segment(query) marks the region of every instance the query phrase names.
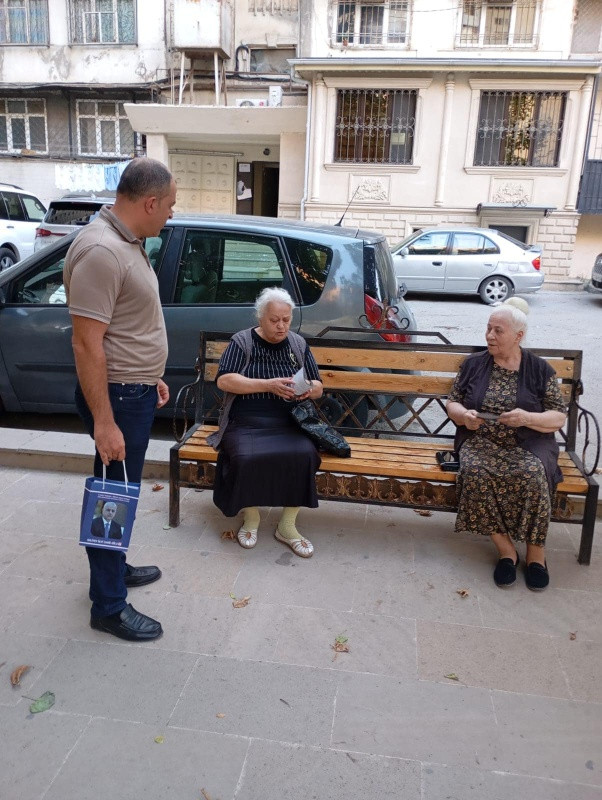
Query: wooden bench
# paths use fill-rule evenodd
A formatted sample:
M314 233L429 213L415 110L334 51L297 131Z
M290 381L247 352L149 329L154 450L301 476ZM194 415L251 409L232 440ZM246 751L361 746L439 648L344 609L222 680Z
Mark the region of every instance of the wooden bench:
M331 328L328 334L342 337L307 339L319 367L324 386L324 396L321 406L331 423L347 436L353 455L346 460L321 453L321 466L316 478L320 499L456 512L455 473L441 470L434 455L440 450L451 449L455 427L445 412L445 400L460 365L467 355L484 348L443 344L425 344L356 340L352 331ZM581 377L582 351L541 349L532 351L550 362L556 371L568 412L566 427L559 434L563 479L554 498L552 520L582 525L578 561L583 564L590 563L599 486L591 476L595 470L600 449L599 430L595 418L577 403L582 391ZM229 341L229 335L202 333L195 388L196 422L170 452L170 526L178 527L180 487L212 488L217 454L205 441L215 428L221 399L214 382L219 359ZM587 431L583 457L594 447L596 464L588 471L575 451L578 429L583 425ZM597 441L590 441L590 432L597 434Z

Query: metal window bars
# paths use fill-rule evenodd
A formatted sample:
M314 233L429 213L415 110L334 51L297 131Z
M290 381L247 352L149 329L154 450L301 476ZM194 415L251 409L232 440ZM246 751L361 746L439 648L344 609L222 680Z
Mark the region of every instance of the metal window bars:
M335 148L334 161L339 162L366 163L412 164L417 90L392 90L342 89L337 91L337 114L335 128Z
M537 47L537 34L540 11L540 0L461 0L460 7L461 14L459 34L456 39L456 47Z
M48 43L48 0L0 0L0 44L38 44L42 45Z
M410 9L410 0L358 0L358 2L335 2L335 29L334 42L345 47L394 45L407 44L408 40Z
M249 0L248 5L248 10L255 15L260 14L297 14L299 10L299 0Z
M544 92L534 91L482 91L474 160L474 166L520 166L543 167L557 166L565 116L566 93L559 91Z
M133 44L136 40L135 0L70 0L71 28L71 38L73 43L90 44Z

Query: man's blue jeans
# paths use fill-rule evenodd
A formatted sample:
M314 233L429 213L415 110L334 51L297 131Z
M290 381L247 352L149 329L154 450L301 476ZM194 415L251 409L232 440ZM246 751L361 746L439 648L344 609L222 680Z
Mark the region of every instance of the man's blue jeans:
M129 482L140 482L158 397L156 385L109 383L108 388L115 421L124 436L126 453L125 463ZM90 566L90 598L92 602L91 615L96 618L118 613L125 607L127 594L125 579L128 569L124 553L96 548L86 548ZM75 400L78 411L90 435L94 436L94 420L78 384L75 394ZM111 461L106 470L107 477L116 480L125 480L122 462ZM102 462L97 451L94 466L94 476L102 477Z

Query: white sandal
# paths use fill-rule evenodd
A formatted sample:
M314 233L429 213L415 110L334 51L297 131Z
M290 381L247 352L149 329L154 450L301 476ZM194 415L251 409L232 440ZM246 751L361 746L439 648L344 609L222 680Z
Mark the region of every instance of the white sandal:
M277 528L274 534L276 539L288 545L293 551L297 555L304 558L310 558L314 552L314 548L311 542L304 537L292 539L287 538L282 535Z
M237 539L239 543L243 548L248 549L255 547L258 537L257 530L245 530L242 526L237 533Z

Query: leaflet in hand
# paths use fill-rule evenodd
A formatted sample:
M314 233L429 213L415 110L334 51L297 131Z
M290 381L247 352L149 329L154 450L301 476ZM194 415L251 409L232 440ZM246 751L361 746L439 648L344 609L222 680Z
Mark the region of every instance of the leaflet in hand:
M296 396L299 396L304 394L310 390L313 384L305 378L303 369L299 369L291 378L292 383L292 387Z

